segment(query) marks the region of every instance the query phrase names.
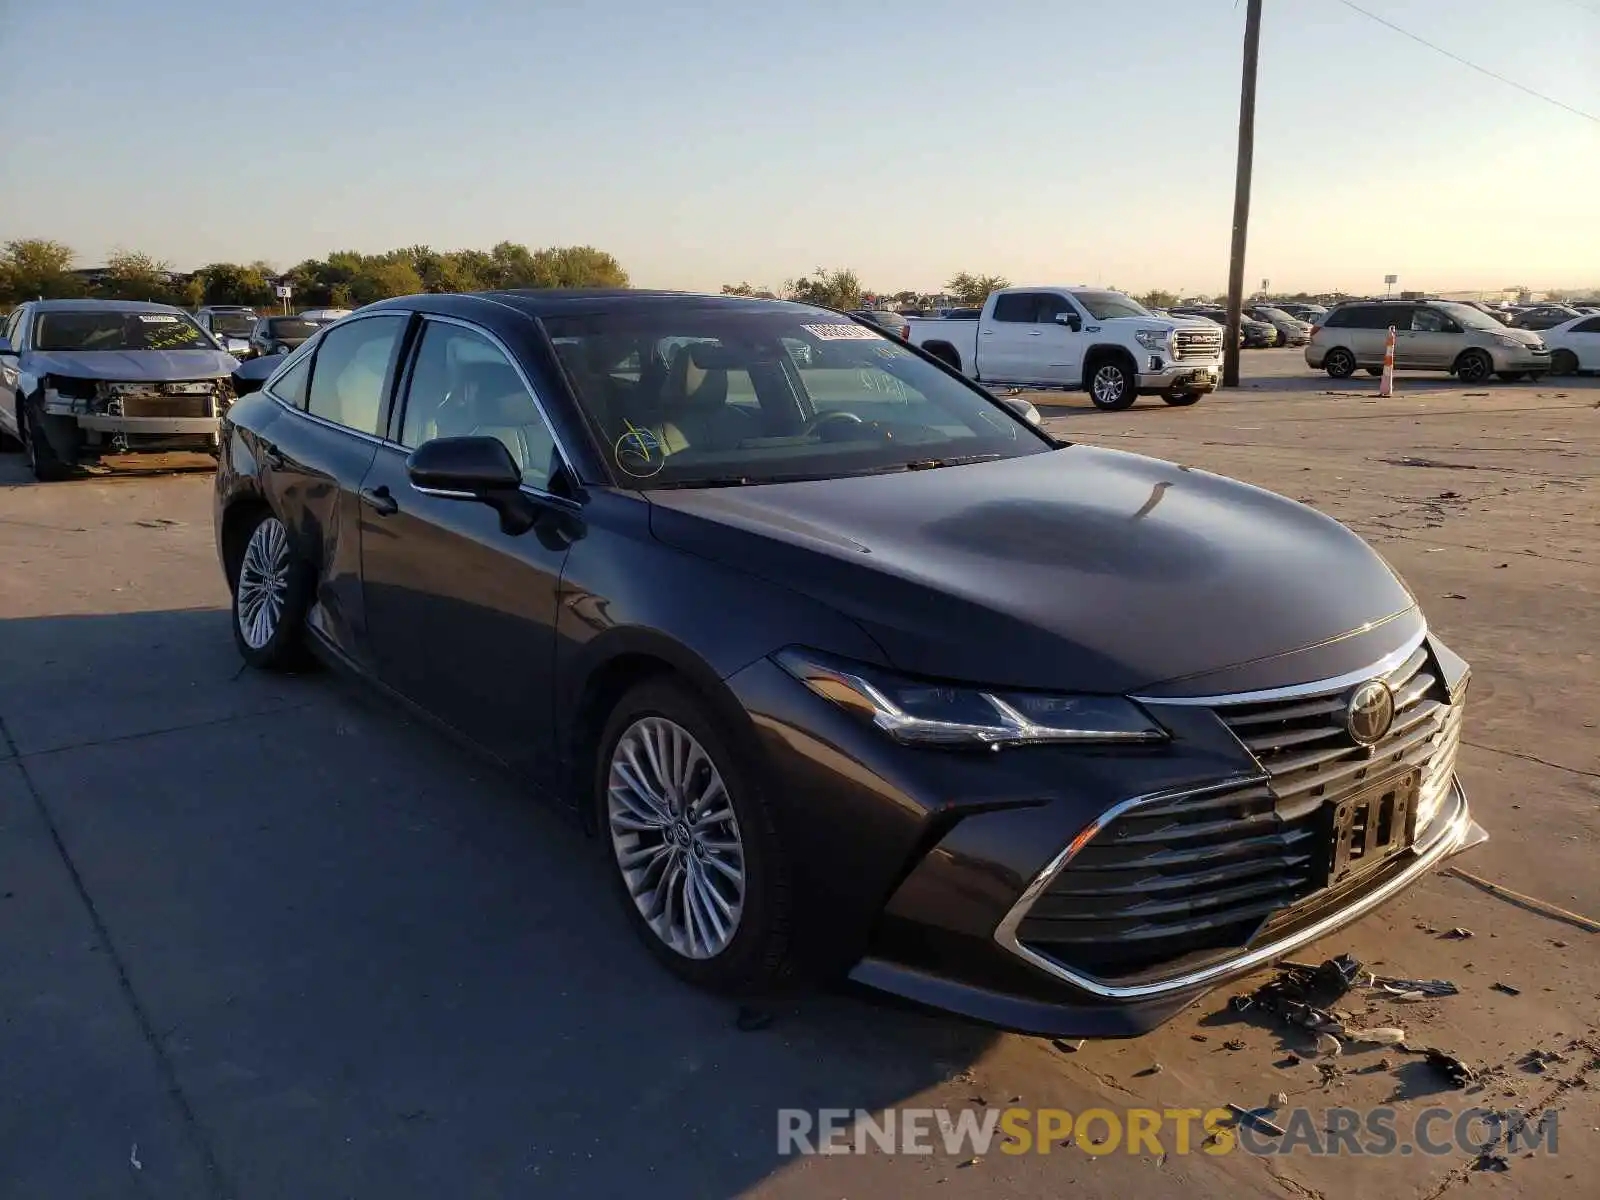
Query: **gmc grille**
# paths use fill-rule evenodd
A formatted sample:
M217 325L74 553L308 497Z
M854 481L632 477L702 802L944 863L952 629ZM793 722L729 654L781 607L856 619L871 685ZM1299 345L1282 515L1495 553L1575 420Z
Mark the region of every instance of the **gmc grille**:
M1173 357L1179 360L1191 358L1210 358L1220 353L1222 345L1222 330L1180 328L1173 333Z
M1157 979L1230 956L1274 936L1312 910L1319 914L1385 879L1409 857L1404 855L1337 888L1325 887L1332 852L1329 807L1367 785L1416 767L1422 774L1416 803L1418 839L1447 796L1460 736L1462 704L1451 700L1424 644L1386 679L1395 695L1395 715L1389 734L1371 749L1354 743L1342 722L1349 689L1274 702L1218 705L1215 711L1265 769L1267 779L1221 793L1198 793L1129 808L1089 839L1036 900L1016 932L1020 942L1063 965L1106 982Z

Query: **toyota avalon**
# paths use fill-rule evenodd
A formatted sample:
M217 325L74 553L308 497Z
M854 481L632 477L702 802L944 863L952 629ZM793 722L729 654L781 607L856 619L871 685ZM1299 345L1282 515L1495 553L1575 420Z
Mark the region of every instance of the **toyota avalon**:
M1062 1035L1132 1035L1154 1026L1207 989L1353 921L1481 837L1454 773L1469 668L1433 634L1404 582L1353 533L1307 506L1207 472L1051 437L913 346L837 311L778 301L629 291L412 296L378 303L319 331L228 412L216 485L216 532L241 656L259 669L291 669L311 654L361 675L575 810L605 856L617 897L642 942L676 975L709 988L746 994L785 979L847 975L880 989L1013 1029Z

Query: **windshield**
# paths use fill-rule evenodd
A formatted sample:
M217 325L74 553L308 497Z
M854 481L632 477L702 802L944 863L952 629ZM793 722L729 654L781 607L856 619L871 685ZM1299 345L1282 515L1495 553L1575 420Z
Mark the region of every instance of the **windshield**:
M1437 304L1441 310L1446 312L1465 328L1504 332L1505 326L1494 318L1469 305L1451 302Z
M269 335L278 339L307 339L320 327L321 322L300 317L287 317L285 318L274 318L269 321Z
M1092 319L1101 320L1123 317L1150 317L1151 313L1130 297L1114 291L1072 291L1073 297L1086 309Z
M546 318L545 326L610 463L632 485L643 489L769 483L928 468L1047 452L1052 444L1002 406L918 356L902 342L831 313L792 311L762 313L677 306L652 312Z
M147 312L78 310L74 311L44 311L38 315L34 328L33 346L40 351L142 351L195 349L216 350L213 341L186 314Z
M1286 320L1293 321L1298 320L1286 311L1273 307L1264 307L1255 311L1259 317L1270 322Z
M248 337L252 330L256 319L253 314L215 313L210 316L211 327L218 335L230 337Z

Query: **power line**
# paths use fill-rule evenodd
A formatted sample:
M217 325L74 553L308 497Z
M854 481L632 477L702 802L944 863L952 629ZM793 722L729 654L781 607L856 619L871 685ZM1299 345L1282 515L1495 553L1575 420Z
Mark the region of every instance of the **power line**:
M1447 50L1348 0L1339 0L1348 8L1379 23L1396 32L1467 67L1536 98L1547 102L1587 120L1600 124L1600 117L1572 106L1558 99L1540 92Z

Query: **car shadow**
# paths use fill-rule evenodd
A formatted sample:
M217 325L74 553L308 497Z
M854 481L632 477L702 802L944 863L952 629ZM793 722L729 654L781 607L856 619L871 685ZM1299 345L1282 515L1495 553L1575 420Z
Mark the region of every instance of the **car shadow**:
M249 1195L291 1195L738 1194L786 1167L777 1140L779 1108L883 1109L953 1077L985 1052L994 1031L842 989L796 991L739 1005L680 984L636 940L597 845L566 815L366 689L326 670L278 677L240 669L226 611L203 609L0 621L0 802L31 790L60 840L39 839L32 872L77 880L107 943L94 958L101 982L142 1014L174 1090L225 1180ZM56 1054L108 1015L88 1004L68 1022L83 976L56 972L46 926L0 922L0 959L32 963L27 989L56 997L53 1015L23 1007L0 1029L0 1059L32 1062L59 1085L29 1108L30 1145L78 1176L57 1194L100 1194L125 1186L116 1154L105 1164L66 1130L97 1129L93 1113L116 1080ZM145 1161L143 1180L158 1191L160 1163ZM148 1063L144 1045L132 1045L124 1059Z

